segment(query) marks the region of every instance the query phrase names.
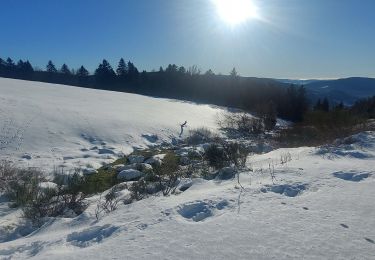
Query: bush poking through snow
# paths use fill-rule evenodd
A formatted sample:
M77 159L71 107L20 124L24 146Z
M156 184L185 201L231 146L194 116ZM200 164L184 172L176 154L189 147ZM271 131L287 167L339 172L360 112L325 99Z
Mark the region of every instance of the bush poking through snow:
M57 185L55 188L42 188L39 184L30 196L28 201L23 205L22 209L24 217L31 220L33 224L39 226L42 224L45 217L59 217L68 214L69 216L81 214L86 208L85 198L85 194L81 192L81 189L84 178L77 171L73 174L64 176L60 175L55 177L55 181Z
M222 141L218 144L214 143L210 145L206 151L205 155L205 159L209 162L209 165L215 169L219 169L233 165L239 169L244 168L246 164L247 157L250 152L245 146L239 143L235 142L231 142Z
M156 167L155 168L155 174L159 180L159 184L162 190L164 196L166 196L172 193L174 193L177 187L179 178L183 175L182 171L179 165L179 159L174 153L170 152L168 153L167 153L163 160L163 162L160 166Z
M120 199L118 195L119 187L117 186L113 186L105 195L103 200L101 195L98 201L96 210L95 211L95 216L97 220L99 220L103 212L107 214L116 210L120 201Z
M215 139L218 138L213 132L206 128L202 127L203 128L199 128L190 130L189 136L186 139L186 141L188 145L196 145L210 142Z
M209 165L215 169L219 169L223 167L228 163L226 160L226 156L224 151L222 147L215 143L213 143L206 149L205 158L208 161Z
M130 185L129 190L131 193L131 201L137 200L136 201L142 200L146 195L147 193L147 183L145 180L141 179L141 180L134 182Z
M39 171L35 169L20 169L16 167L9 162L4 161L0 163L0 192L4 192L8 199L13 203L13 207L23 206L29 203L32 199L38 192L40 188L40 184L45 181L43 174Z
M227 113L223 115L223 117L218 120L218 123L220 127L228 132L236 132L242 136L245 135L243 136L254 134L261 134L265 132L264 120L262 119L257 118L245 113Z

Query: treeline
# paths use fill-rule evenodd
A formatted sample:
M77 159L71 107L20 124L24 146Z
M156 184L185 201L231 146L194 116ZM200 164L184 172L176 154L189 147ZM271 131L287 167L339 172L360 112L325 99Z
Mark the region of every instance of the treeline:
M70 69L65 63L58 69L50 60L44 70L35 69L30 62L21 60L15 62L10 58L4 60L0 58L0 77L20 79L78 86L91 88L126 92L192 101L243 109L247 111L270 110L281 118L293 121L301 121L308 108L308 102L305 89L301 87L293 86L286 87L275 81L264 79L240 77L234 68L229 75L217 75L211 70L203 73L195 66L188 68L171 64L164 68L160 67L158 71L140 72L132 62L121 58L115 70L108 61L104 59L92 74L83 66L77 69Z

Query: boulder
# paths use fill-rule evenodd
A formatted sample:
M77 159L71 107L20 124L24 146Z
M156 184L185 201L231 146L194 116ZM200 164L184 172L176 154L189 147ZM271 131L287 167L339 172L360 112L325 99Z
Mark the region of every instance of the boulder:
M122 164L117 164L119 165L114 165L112 168L117 171L119 172L124 169L122 168L126 165Z
M145 174L137 170L133 169L127 169L129 170L124 170L119 173L117 177L119 180L123 180L128 181L134 180L144 176Z
M128 158L128 159L130 163L130 164L139 163L143 163L145 159L145 157L141 155L130 155Z
M124 170L135 169L137 169L137 165L139 164L136 163L131 163L133 164L123 165L123 166L118 168L117 171L120 172Z
M140 163L142 164L138 164L136 169L143 172L144 173L151 173L153 172L153 168L152 165L145 163Z
M165 154L157 154L159 155L155 155L145 161L146 164L148 164L156 166L160 166L162 164L162 160L165 156Z
M97 173L97 171L95 169L91 168L86 168L82 170L82 173L85 175L91 175Z
M237 172L237 170L233 167L225 167L219 170L217 175L216 178L220 180L228 180L234 178Z
M190 160L188 156L182 156L184 157L180 157L180 164L184 166L189 165L190 164Z

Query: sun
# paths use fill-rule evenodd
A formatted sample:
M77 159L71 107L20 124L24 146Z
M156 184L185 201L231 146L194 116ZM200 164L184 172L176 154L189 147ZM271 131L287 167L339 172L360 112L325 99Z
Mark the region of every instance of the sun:
M232 26L240 24L252 18L258 18L258 10L255 4L250 0L212 0L216 7L218 13L221 18L227 23Z

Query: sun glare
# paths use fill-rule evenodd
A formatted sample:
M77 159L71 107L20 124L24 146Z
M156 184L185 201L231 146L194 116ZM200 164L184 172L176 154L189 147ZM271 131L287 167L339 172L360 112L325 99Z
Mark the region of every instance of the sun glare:
M244 22L252 18L258 18L258 12L257 8L254 3L250 0L212 0L216 7L219 15L225 22L233 26Z

